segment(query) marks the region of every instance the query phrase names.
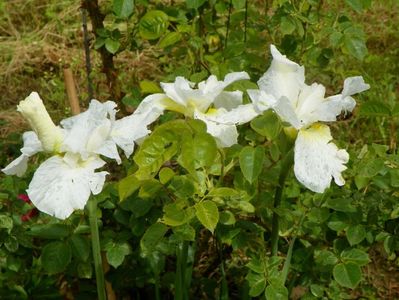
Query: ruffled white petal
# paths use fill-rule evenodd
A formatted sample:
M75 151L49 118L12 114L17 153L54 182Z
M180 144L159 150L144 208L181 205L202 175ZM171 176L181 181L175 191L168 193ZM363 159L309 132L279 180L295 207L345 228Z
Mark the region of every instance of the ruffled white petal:
M88 161L84 162L79 161L79 156L75 155L66 155L64 158L60 156L54 156L42 163L35 173L27 191L32 203L41 211L61 219L69 217L72 212L77 209L83 209L91 193L95 194L101 192L107 172L101 172L95 173L95 169L106 163L97 157L91 157Z
M266 91L261 90L249 89L247 92L256 110L260 113L261 113L266 110L269 109L275 105L277 101L274 97L274 96L267 94Z
M32 131L28 131L23 134L23 148L21 148L21 152L26 155L31 156L39 152L43 151L42 143L40 141L36 133Z
M361 76L353 76L355 77L350 77L345 79L342 93L343 97L351 96L358 93L368 90L370 87L370 85L365 83L363 77Z
M215 138L218 147L224 148L225 147L229 147L237 143L238 133L235 125L231 125L221 124L213 121L208 118L207 115L200 112L195 112L194 118L198 119L204 122L207 126L207 132Z
M69 151L75 153L79 153L86 157L90 154L89 153L94 151L95 147L101 145L101 140L106 140L106 131L109 131L110 124L115 118L116 109L115 111L116 103L109 101L102 103L96 100L92 100L89 106L88 110L76 116L66 119L61 122L62 126L66 129L65 136L61 150L65 152Z
M370 88L370 86L364 82L362 76L357 76L345 79L342 94L331 96L325 99L317 108L314 114L316 117L317 121L336 121L336 117L342 113L351 112L354 108L357 102L350 96L362 92Z
M279 52L274 45L271 45L271 51L273 58L270 68L266 72L259 80L258 83L260 89L271 95L278 101L281 97L286 97L291 103L293 107L296 107L299 94L305 82L304 72L304 68L293 62L288 59Z
M337 185L343 186L345 182L341 174L346 168L345 163L349 161L349 156L346 150L338 149L336 145L331 143L332 137L328 126L319 124L314 124L313 126L299 131L295 144L295 158L294 171L297 179L306 187L315 192L322 193L330 186L332 177Z
M205 113L212 104L216 101L218 106L221 106L223 102L229 102L228 106L237 105L237 102L242 101L240 98L240 93L233 93L228 95L232 98L230 99L226 99L227 94L221 96L220 95L226 87L236 81L250 78L246 72L235 72L226 75L224 81L218 81L216 76L212 75L206 80L199 83L197 89L193 88L195 84L180 76L176 78L175 82L171 83L161 83L161 86L168 98L176 104L168 103L164 101L165 107L168 109L180 112L189 117L193 117L194 111L198 111ZM220 96L219 100L215 100Z

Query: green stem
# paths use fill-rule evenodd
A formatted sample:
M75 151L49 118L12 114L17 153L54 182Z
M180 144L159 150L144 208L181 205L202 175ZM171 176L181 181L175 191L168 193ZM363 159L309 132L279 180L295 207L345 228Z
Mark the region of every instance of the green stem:
M92 247L92 251L95 269L97 289L98 296L98 300L106 300L105 283L104 275L102 265L101 252L99 234L98 226L97 221L97 203L96 199L92 197L89 200L87 205L89 217L91 236Z
M274 208L272 220L271 244L271 255L276 256L278 252L279 227L279 217L276 210L280 205L283 193L284 184L287 176L290 170L294 160L294 152L292 148L283 160L282 162L280 174L279 179L279 185L276 190L274 200Z
M289 272L291 260L292 258L293 248L299 231L302 226L306 213L305 211L302 215L296 230L295 234L292 239L290 243L285 262L283 267L282 274L283 274L282 277L284 286Z
M174 299L177 300L187 300L188 298L188 293L186 289L187 289L185 282L186 274L186 270L188 251L188 243L189 242L185 241L180 245L178 245L177 250L176 276L175 281L175 295Z
M161 300L160 295L160 288L159 279L159 275L156 275L155 284L155 299L157 300Z

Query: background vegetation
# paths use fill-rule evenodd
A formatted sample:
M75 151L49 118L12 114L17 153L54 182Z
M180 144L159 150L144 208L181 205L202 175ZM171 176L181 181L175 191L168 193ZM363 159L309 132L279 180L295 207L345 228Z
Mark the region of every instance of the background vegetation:
M270 65L269 45L274 44L291 59L305 66L308 83L316 81L325 85L329 95L340 92L344 78L361 74L372 88L356 98L358 104L353 114L332 125L333 135L341 146L348 149L351 157L345 176L347 183L344 188L331 187L324 195L315 195L299 185L291 174L287 181L285 198L280 213L283 220L280 260L274 260L261 251L270 234L272 191L276 187L282 152L278 135L257 121L241 128L242 145L268 146L258 178L251 180L241 173L239 157L242 150L239 145L226 151L225 163L232 161L231 170L222 183L243 193L239 197L229 190L213 195L223 216L213 234L202 227L197 219L175 219L182 207L173 206L174 200L182 198L189 199L188 207L193 204L200 188L187 182L191 173L183 168L175 168L176 156L166 163L175 176L173 181L165 170L154 181L137 184L137 189L131 188L135 183L125 177L137 168L132 159L121 166L111 165L113 175L100 197L102 212L102 246L109 269L107 279L118 298L131 299L173 298L176 289L175 276L180 244L189 242L188 257L184 269L190 282L189 299L238 299L261 298L266 287L273 286L275 274L280 272L289 247L293 247L291 271L286 284L292 299L394 299L399 297L399 238L399 179L397 147L399 104L399 3L394 0L383 1L349 0L342 1L302 0L251 1L237 0L135 1L134 6L122 5L130 1L99 1L99 12L85 1L0 0L0 142L2 153L0 163L3 167L20 153L21 133L29 127L15 111L16 104L33 90L41 94L51 115L58 121L70 114L63 81L63 68L69 66L73 71L82 108L88 105L87 79L85 67L81 5L101 19L96 23L87 15L90 34L92 71L91 76L95 98L102 100L112 99L118 101L122 114L132 110L148 94L160 91L158 81L173 81L179 74L197 83L212 74L221 78L228 72L246 70L254 83ZM0 299L43 298L89 299L95 292L87 223L79 212L63 223L42 214L38 215L30 204L18 199L27 186L35 168L33 163L25 178L0 176ZM218 175L208 165L209 177L216 182ZM165 114L159 124L175 118L175 114ZM165 223L156 223L161 217Z

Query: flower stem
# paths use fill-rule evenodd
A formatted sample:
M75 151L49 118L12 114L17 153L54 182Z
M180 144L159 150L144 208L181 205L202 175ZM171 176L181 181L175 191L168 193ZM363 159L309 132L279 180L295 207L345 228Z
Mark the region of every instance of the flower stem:
M274 200L274 208L272 220L271 244L271 255L276 256L278 252L279 228L279 218L278 214L276 210L280 205L283 193L284 184L287 176L290 170L294 160L294 152L292 148L283 160L282 162L280 174L278 183L280 183L276 190Z
M98 300L106 300L105 285L104 273L103 272L101 254L99 235L98 225L97 220L97 200L92 196L89 200L87 205L90 225L91 237L92 247L92 251L95 269L97 289L98 296Z
M186 271L188 251L188 243L187 241L183 241L180 245L177 246L177 260L176 267L175 290L175 295L174 299L177 300L188 300L188 292L186 291L187 287L185 282L186 276Z

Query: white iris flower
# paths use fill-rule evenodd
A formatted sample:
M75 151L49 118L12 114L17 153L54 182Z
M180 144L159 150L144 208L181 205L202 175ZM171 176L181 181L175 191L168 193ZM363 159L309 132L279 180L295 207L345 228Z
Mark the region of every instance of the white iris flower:
M88 110L76 116L61 121L61 127L54 124L37 92L33 92L18 105L18 109L28 121L34 131L24 132L23 137L24 145L21 151L21 155L2 170L5 174L21 176L26 172L28 158L38 152L43 151L54 155L42 163L36 171L27 191L29 197L33 204L40 210L61 219L66 219L75 209L83 209L91 193L95 195L101 192L107 172L96 172L96 169L100 168L106 163L100 158L100 154L115 160L120 163L121 159L118 153L117 146L121 147L127 157L133 153L135 141L146 136L150 131L146 128L160 113L155 109L149 110L144 114L134 114L118 120L115 119L116 105L112 100L102 103L92 99Z
M331 141L332 137L328 126L318 122L321 121L329 122L336 121L336 117L343 112L352 111L356 104L355 100L351 96L366 90L371 86L365 83L361 76L345 78L343 91L339 94L325 98L325 86L315 83L309 85L305 84L304 68L296 63L289 60L272 45L271 50L273 58L270 68L266 72L258 81L259 90L247 90L257 109L261 111L271 108L286 122L299 131L295 142L294 171L297 178L303 185L315 192L321 193L330 186L332 177L337 185L343 186L345 182L341 174L346 168L345 164L350 159L346 150L340 149Z
M205 81L199 83L198 88L194 88L195 84L182 77L177 77L174 83L160 83L165 94L154 94L147 97L141 102L136 112L143 113L156 107L161 108L160 115L165 110L175 111L183 114L187 117L199 119L206 123L208 133L215 137L219 147L229 147L237 142L238 133L235 125L247 123L259 114L254 108L253 104L242 104L243 100L241 91L223 91L226 87L234 82L241 80L249 79L247 72L235 72L226 75L223 81L218 81L216 76L212 75Z

